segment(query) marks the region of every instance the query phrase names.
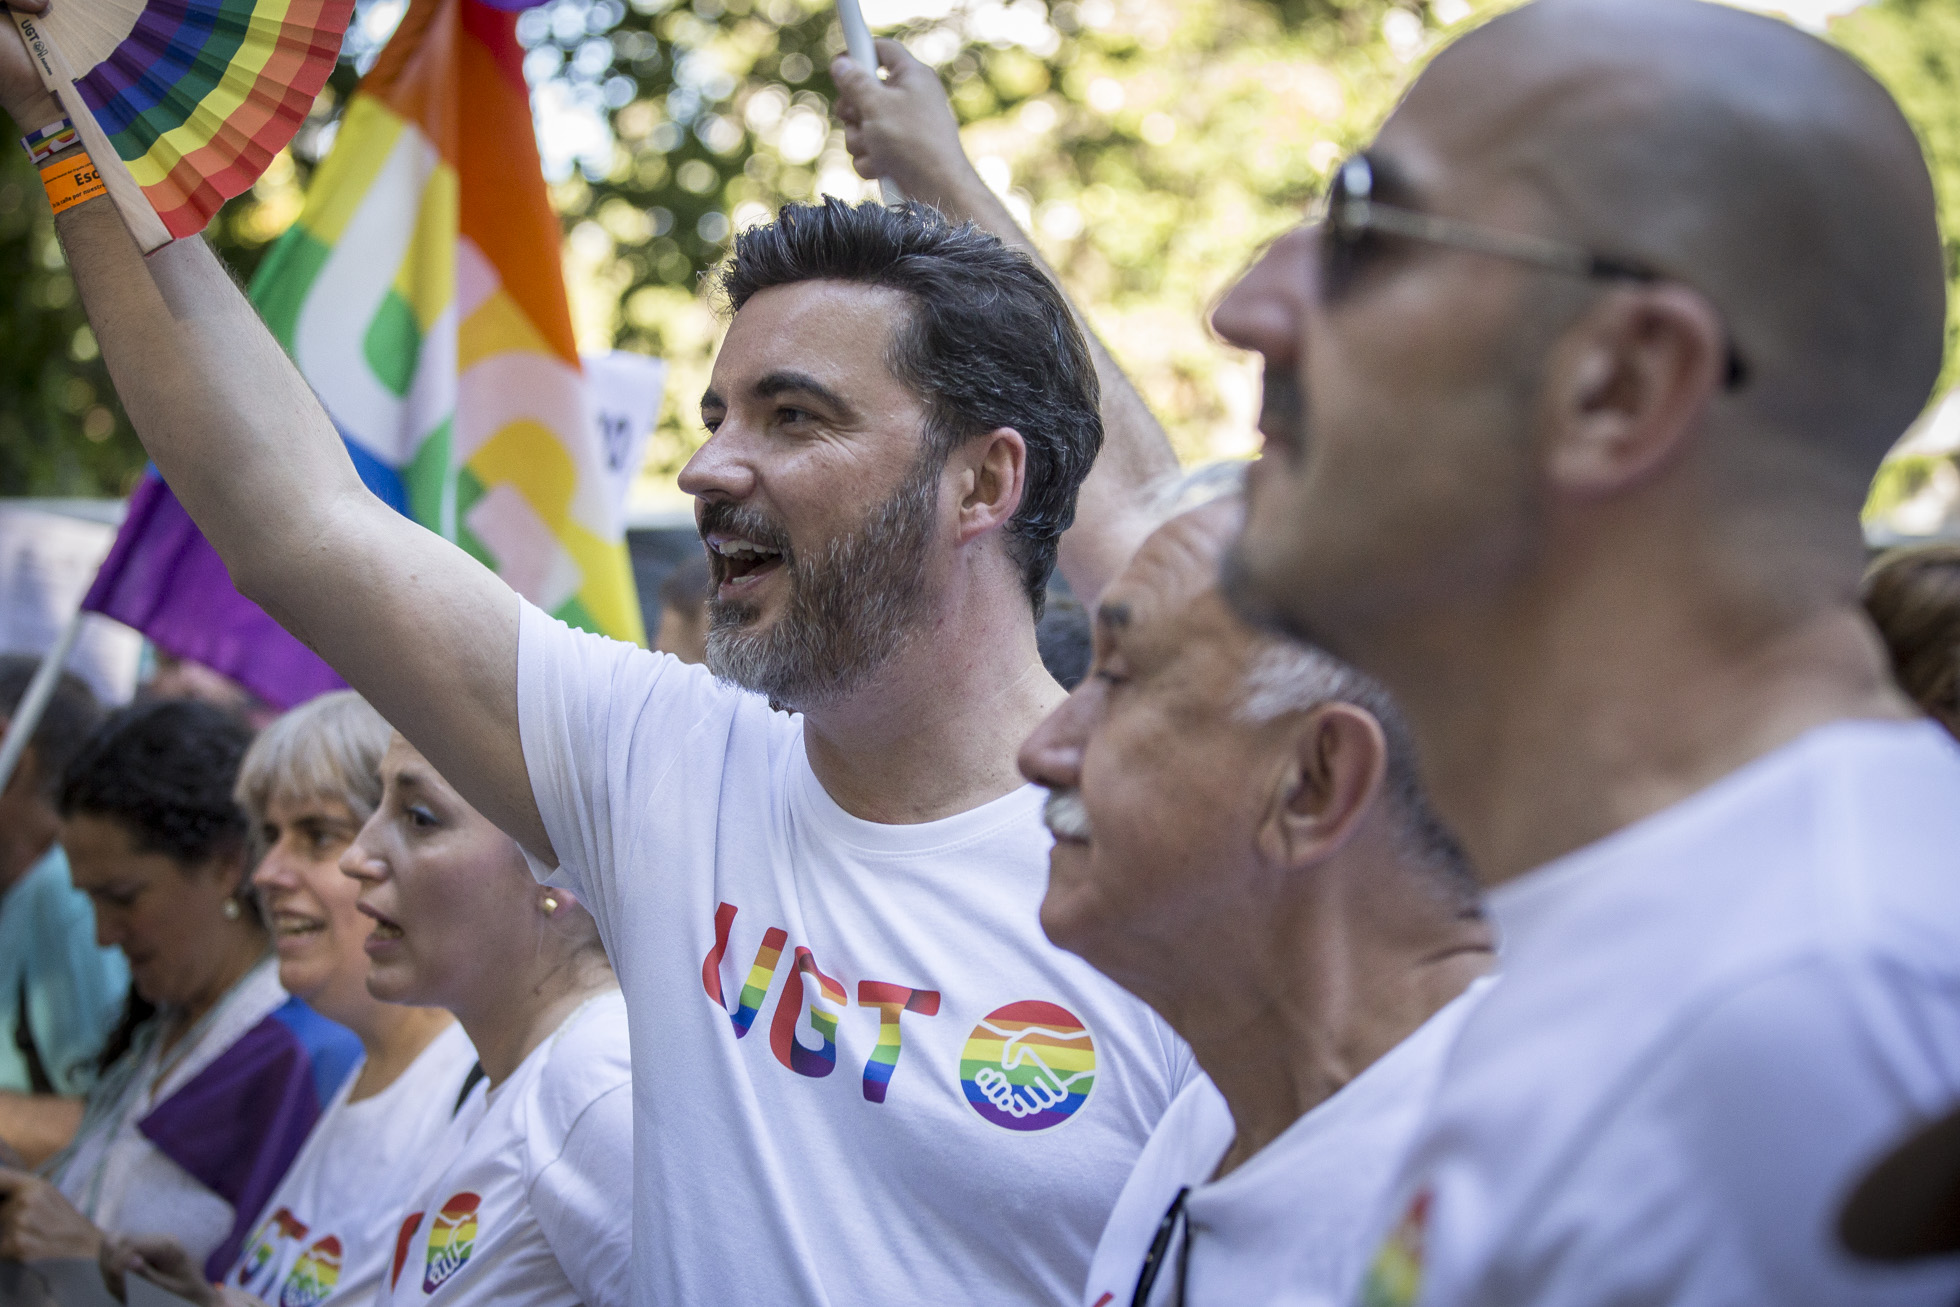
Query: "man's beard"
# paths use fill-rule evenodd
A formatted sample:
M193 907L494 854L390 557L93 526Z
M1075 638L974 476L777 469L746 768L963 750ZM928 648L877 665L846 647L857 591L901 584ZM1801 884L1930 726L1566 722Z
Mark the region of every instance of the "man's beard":
M782 529L759 512L728 503L709 503L701 514L700 529L738 535L781 552L790 591L780 616L764 631L750 630L761 612L757 603L710 598L706 664L717 676L763 695L782 707L804 710L834 702L859 690L903 649L929 615L929 585L925 563L937 515L940 460L927 450L892 496L869 512L859 527L832 540L810 560L798 559ZM711 569L717 589L726 565L710 550Z

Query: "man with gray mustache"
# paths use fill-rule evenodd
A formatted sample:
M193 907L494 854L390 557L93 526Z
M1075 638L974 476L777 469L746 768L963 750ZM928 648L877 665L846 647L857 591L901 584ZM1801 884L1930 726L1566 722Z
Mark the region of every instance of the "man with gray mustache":
M1494 958L1473 875L1421 796L1401 718L1381 687L1326 655L1255 631L1234 616L1216 588L1219 561L1242 516L1236 495L1181 515L1150 536L1099 600L1091 673L1022 748L1023 773L1050 789L1044 815L1056 838L1041 919L1048 935L1151 1004L1191 1045L1205 1076L1183 1090L1153 1134L1105 1229L1081 1300L1085 1307L1133 1304L1335 1303L1357 1283L1389 1192L1451 1043Z
M629 1004L635 1103L634 1290L638 1302L669 1304L1067 1303L1074 1301L1104 1220L1150 1130L1190 1073L1189 1050L1149 1008L1043 937L1038 920L1049 838L1014 751L1065 694L1041 665L1034 624L1059 553L1086 595L1111 550L1063 541L1087 478L1097 537L1121 532L1122 506L1173 460L1145 415L1103 455L1096 359L1058 289L1028 257L920 206L797 205L740 236L721 281L732 315L700 411L710 434L681 477L697 501L714 583L708 669L573 630L520 598L480 563L367 493L327 415L201 241L183 241L143 258L111 204L89 199L55 218L120 395L146 447L246 593L318 650L450 780L594 913ZM59 118L17 42L0 41L0 105L35 128Z

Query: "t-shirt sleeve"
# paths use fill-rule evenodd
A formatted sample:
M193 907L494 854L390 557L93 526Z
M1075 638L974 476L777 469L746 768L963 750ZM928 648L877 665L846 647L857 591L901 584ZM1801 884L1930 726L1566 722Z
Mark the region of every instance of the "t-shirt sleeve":
M572 1124L559 1155L541 1169L531 1188L531 1207L550 1247L586 1307L624 1307L631 1297L633 1111L630 1079L610 1087L589 1103Z
M616 815L626 812L629 792L649 793L653 782L680 758L690 729L707 716L732 713L741 696L704 670L668 655L572 628L525 601L521 607L518 656L518 701L520 737L533 796L559 862L555 869L527 851L533 874L589 899L604 895L615 872Z

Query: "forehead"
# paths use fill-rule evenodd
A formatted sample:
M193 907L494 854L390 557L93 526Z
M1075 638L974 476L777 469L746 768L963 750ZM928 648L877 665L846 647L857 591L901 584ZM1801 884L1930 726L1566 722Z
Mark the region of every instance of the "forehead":
M1148 538L1102 596L1097 617L1104 634L1132 652L1155 652L1173 658L1236 651L1252 638L1232 614L1216 588L1223 544L1218 533L1224 517L1202 511L1172 521Z
M893 329L910 311L904 295L889 288L821 279L771 287L754 294L733 317L713 367L713 384L725 399L733 400L735 394L769 373L788 370L807 374L833 389L856 388L880 380L897 388L886 361Z

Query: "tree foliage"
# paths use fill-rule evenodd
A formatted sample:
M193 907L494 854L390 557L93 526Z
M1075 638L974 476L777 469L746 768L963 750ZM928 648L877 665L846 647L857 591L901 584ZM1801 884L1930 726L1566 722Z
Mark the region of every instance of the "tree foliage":
M946 77L971 155L1042 245L1189 458L1250 448L1257 372L1206 334L1200 313L1263 242L1297 221L1334 162L1368 137L1424 55L1453 30L1511 0L866 0L867 15ZM721 327L700 280L724 253L732 230L821 191L865 197L832 118L828 62L843 46L830 0L551 0L520 19L553 195L566 227L565 263L582 347L635 349L667 357L673 378L644 480L649 492L676 470L702 436L692 411ZM13 153L0 168L0 274L13 289L0 351L0 493L121 493L142 463L79 313L25 158ZM1898 93L1934 160L1950 233L1960 233L1960 16L1947 0L1884 0L1833 29ZM297 212L306 175L331 141L336 116L402 0L364 0L343 63L298 142L252 192L226 208L210 238L241 276ZM1949 235L1950 270L1960 277L1960 235Z

